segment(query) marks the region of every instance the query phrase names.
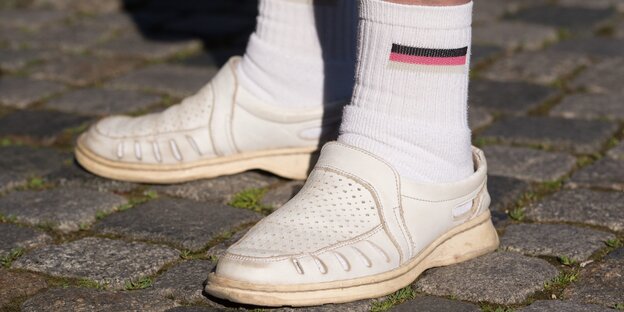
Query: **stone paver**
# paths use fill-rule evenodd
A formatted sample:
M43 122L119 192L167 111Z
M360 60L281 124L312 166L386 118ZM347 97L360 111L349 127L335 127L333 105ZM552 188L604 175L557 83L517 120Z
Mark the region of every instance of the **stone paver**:
M521 196L529 190L529 184L524 181L512 178L489 174L488 179L487 186L492 200L490 208L493 210L497 210L501 211L514 205Z
M510 50L521 48L532 50L540 49L545 43L554 41L558 38L557 30L553 27L517 22L499 22L494 25L478 25L473 28L473 42L476 44L498 46Z
M497 146L486 146L483 150L487 156L488 164L488 173L490 174L509 177L524 180L541 182L558 180L572 170L576 163L576 158L568 154L549 152L527 148L519 147Z
M551 84L562 78L574 73L577 69L590 64L590 60L586 57L571 53L564 53L560 51L548 51L538 51L522 52L500 60L495 63L482 73L483 77L494 80L507 81L519 81L536 82L542 84Z
M410 312L414 311L425 312L436 312L440 311L451 312L478 312L482 310L476 305L459 301L430 296L425 296L423 297L419 297L413 300L406 302L391 309L392 312Z
M46 148L36 148L24 146L9 146L5 147L0 147L0 192L7 190L26 183L30 177L42 176L60 168L65 158L63 154L55 150Z
M567 222L582 223L605 227L615 231L620 231L624 230L624 193L612 192L605 192L582 189L575 190L563 190L558 192L527 208L526 215L529 219L542 222Z
M152 288L161 295L168 298L172 298L177 301L186 302L199 302L206 301L206 297L203 296L203 286L204 282L207 278L209 272L214 268L215 264L210 261L204 260L191 260L182 263L171 268L155 280Z
M572 83L572 87L583 88L591 92L600 93L622 93L621 82L624 77L624 73L620 70L618 70L624 66L624 59L614 59L612 60L607 60L589 68L581 73Z
M158 38L151 38L147 39L138 34L131 33L120 37L105 43L97 47L97 53L104 55L118 56L138 58L149 60L158 60L168 58L180 53L196 50L200 49L200 42L195 40L184 40L181 38L172 37Z
M167 247L136 242L127 242L102 238L87 237L79 240L64 244L41 247L19 258L13 263L12 267L16 268L45 273L53 276L79 278L93 280L112 289L124 289L126 282L135 281L142 277L154 274L166 264L179 258L179 252Z
M113 29L108 28L96 27L90 24L80 23L70 25L58 25L48 28L44 31L37 32L29 34L24 40L23 44L31 48L48 49L61 49L65 51L80 53L84 52L91 48L98 43L110 37L114 33Z
M117 195L99 192L83 188L68 188L64 187L49 190L37 191L28 191L14 192L0 198L0 213L6 216L14 216L17 221L34 225L45 225L64 232L76 231L95 222L97 212L112 212L119 206L127 202L125 198Z
M185 198L200 201L229 201L233 195L246 189L266 187L280 180L272 176L262 174L255 172L248 172L229 176L225 176L213 179L202 180L181 184L166 186L157 186L153 187L159 192L172 196Z
M595 119L624 120L624 103L622 99L622 95L614 94L576 94L565 97L555 108L551 110L550 115L559 117L570 118Z
M605 261L591 264L582 271L576 283L574 283L563 292L563 296L567 299L580 302L598 304L610 307L624 303L624 277L624 257L618 258L610 258Z
M452 266L433 269L426 272L415 284L417 290L431 295L444 296L452 296L457 299L477 302L484 301L501 304L510 304L519 303L535 292L543 289L545 283L559 274L558 270L544 260L526 257L512 252L496 252L491 254Z
M69 289L52 289L37 295L26 301L21 307L23 312L62 312L66 311L87 312L129 311L135 311L156 312L165 311L176 306L175 302L159 296L153 293L146 291L120 292L108 291L100 291L93 289L67 288Z
M101 115L127 113L134 111L145 109L162 101L160 96L135 91L125 90L116 90L96 88L89 88L87 89L81 89L64 94L62 97L55 98L47 103L46 107L68 112L72 112L90 115Z
M0 10L0 26L18 29L26 28L32 30L38 29L52 24L59 23L68 17L67 13L62 11L41 9L39 10L22 10L17 9L13 10Z
M192 94L196 92L203 86L210 81L216 72L215 69L209 68L197 69L179 65L160 64L144 68L114 80L110 83L114 88L141 90L146 90L169 94L179 97L184 97Z
M166 312L222 312L227 310L206 306L180 306L178 307L177 307L166 310Z
M614 39L598 37L599 38L583 38L563 41L553 46L552 50L565 53L573 53L588 57L595 61L602 61L606 58L620 58L624 52L624 40L614 40Z
M590 1L582 0L558 0L557 4L563 6L585 7L590 8L600 9L611 8L617 8L620 12L624 11L624 4L619 0L594 0Z
M22 49L18 50L8 49L0 49L0 70L10 72L14 72L20 70L28 65L41 60L48 59L54 54L44 50L28 50ZM0 82L0 85L4 83L5 82Z
M190 200L181 200L164 199L152 201L129 210L109 216L95 226L96 231L107 234L118 234L137 239L150 240L171 243L186 249L197 250L201 249L217 236L230 229L242 224L259 220L262 216L249 210L233 208L219 203L208 204Z
M482 137L500 140L504 142L523 144L551 146L558 149L563 149L572 151L576 153L593 153L601 149L603 145L617 130L617 125L613 123L599 121L579 120L574 120L559 118L535 117L510 117L495 123L483 132Z
M610 158L604 158L592 164L591 165L580 170L574 174L568 184L570 187L597 187L616 190L619 191L624 191L624 161Z
M568 28L576 31L583 30L590 30L594 27L607 20L615 15L615 11L611 9L592 9L577 7L564 7L552 5L533 7L522 10L513 15L513 19L525 22L546 25L561 28Z
M564 256L574 261L581 262L586 260L595 252L605 247L605 242L610 239L614 239L615 235L605 232L581 227L559 224L514 224L507 227L504 234L501 239L501 248L506 250L519 252L534 256L545 256L560 257Z
M371 311L371 306L372 300L362 300L354 302L342 304L329 304L321 306L317 306L300 308L281 308L273 311L280 312L332 312L336 311L353 312L367 312Z
M609 150L607 153L608 156L614 159L623 160L624 160L624 141L622 141L615 147Z
M0 136L26 136L47 142L53 142L66 129L77 127L90 120L90 118L56 111L44 110L24 110L11 113L0 118Z
M469 124L470 128L474 130L477 129L482 128L490 124L494 119L493 115L485 109L480 107L469 106L468 114Z
M21 273L11 272L0 268L0 309L11 302L11 301L20 297L30 296L47 287L47 282L43 277L30 273Z
M53 241L51 237L45 233L31 228L16 225L7 223L0 223L0 257L7 256L11 251L19 248L28 249L40 246L44 244Z
M275 187L270 188L266 193L262 199L262 204L275 208L279 208L297 194L301 189L304 183L300 181L290 181Z
M34 103L58 93L64 90L65 86L61 84L53 82L31 80L26 78L8 77L0 78L0 104L5 106L23 109Z
M471 66L474 67L482 64L492 59L501 53L503 49L499 47L494 46L482 45L475 45L471 47Z
M601 306L590 304L585 304L568 301L554 300L538 300L527 307L516 310L519 312L549 312L554 311L577 312L603 312L614 311L612 310Z
M556 90L543 86L521 82L503 82L483 80L473 80L470 85L470 90L469 105L484 108L491 111L515 114L522 114L537 107L550 98L556 96Z
M125 58L103 57L97 57L85 55L71 55L52 62L45 63L32 69L31 76L38 79L45 79L63 82L77 86L86 86L110 78L121 75L131 70L138 62Z
M123 193L128 192L136 188L138 185L134 183L108 179L100 177L88 172L75 162L74 162L69 166L64 166L56 170L45 176L46 179L61 186L70 187L68 188L80 187L94 189L101 192L108 192Z

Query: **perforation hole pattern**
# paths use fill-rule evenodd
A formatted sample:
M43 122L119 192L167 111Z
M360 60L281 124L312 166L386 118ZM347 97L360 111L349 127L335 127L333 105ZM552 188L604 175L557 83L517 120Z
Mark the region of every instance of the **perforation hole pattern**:
M259 223L237 244L230 249L232 253L241 255L262 257L310 253L353 238L375 228L380 222L375 202L369 190L354 180L333 172L316 169L310 176L304 187L293 199Z

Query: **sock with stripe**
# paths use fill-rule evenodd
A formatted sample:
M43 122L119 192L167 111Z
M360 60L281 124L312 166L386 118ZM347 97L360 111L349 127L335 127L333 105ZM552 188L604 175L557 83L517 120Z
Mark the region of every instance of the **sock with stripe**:
M250 38L245 55L238 69L239 82L246 89L268 103L287 108L310 108L319 107L326 103L348 100L353 90L353 79L355 67L357 24L357 2L352 0L261 0L259 6L259 15L257 19L257 28Z
M367 150L387 160L405 177L417 182L430 183L447 183L467 178L473 171L470 130L467 121L467 98L471 33L472 3L455 6L426 6L397 4L378 0L362 0L360 11L359 50L355 89L351 104L345 108L339 141Z

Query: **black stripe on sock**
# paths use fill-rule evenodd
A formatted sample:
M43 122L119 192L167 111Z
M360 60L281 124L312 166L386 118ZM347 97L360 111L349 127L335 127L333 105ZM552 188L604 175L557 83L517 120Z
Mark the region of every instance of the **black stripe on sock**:
M405 46L397 44L393 44L391 52L406 55L416 56L433 57L459 57L467 55L468 47L461 48L455 49L433 49Z

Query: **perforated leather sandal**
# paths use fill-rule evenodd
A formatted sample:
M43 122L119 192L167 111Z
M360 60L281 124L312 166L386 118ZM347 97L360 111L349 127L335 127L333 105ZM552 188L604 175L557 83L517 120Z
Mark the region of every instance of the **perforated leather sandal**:
M331 135L336 132L341 116L342 103L327 105L324 109L304 110L294 110L280 109L261 101L237 84L236 69L240 58L234 57L224 66L211 82L197 93L163 112L139 117L113 116L101 120L79 137L75 152L78 162L91 172L108 178L138 182L161 183L173 183L232 174L252 169L262 169L287 178L302 179L306 177L312 162L312 154L319 148L322 135Z
M401 177L389 164L369 153L343 144L333 142L324 145L320 158L302 190L290 201L256 225L220 258L215 272L209 274L205 291L214 296L236 302L265 306L304 306L346 302L387 295L410 284L426 269L458 263L496 250L499 242L496 231L491 221L489 209L490 199L486 186L486 161L481 150L473 148L475 173L461 182L435 185L416 184Z

